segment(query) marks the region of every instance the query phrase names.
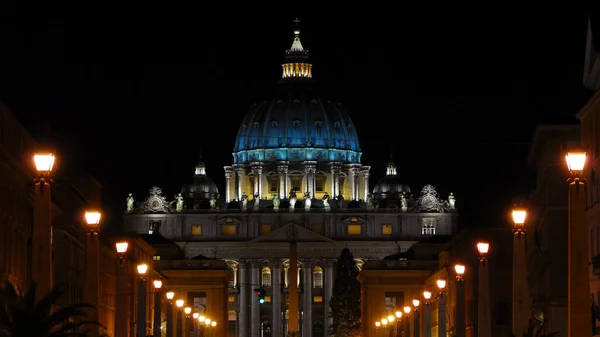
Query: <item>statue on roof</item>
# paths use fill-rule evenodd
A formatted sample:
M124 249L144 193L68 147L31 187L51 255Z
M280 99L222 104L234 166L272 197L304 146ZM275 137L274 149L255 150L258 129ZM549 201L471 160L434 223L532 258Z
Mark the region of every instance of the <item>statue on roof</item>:
M183 209L184 203L182 195L182 193L178 193L178 194L176 197L176 212L181 212Z
M132 197L132 193L129 193L128 197L127 198L127 206L126 210L129 212L133 211L134 203L134 198Z
M305 192L304 195L304 208L308 210L309 209L310 209L312 203L310 195L310 192Z
M295 203L296 205L297 198L296 194L294 190L291 190L289 194L289 207L293 209L294 207L295 209Z
M281 201L278 194L275 194L273 200L273 208L275 209L279 209L280 203Z
M448 198L448 202L450 210L454 210L455 208L455 198L452 192L450 192Z

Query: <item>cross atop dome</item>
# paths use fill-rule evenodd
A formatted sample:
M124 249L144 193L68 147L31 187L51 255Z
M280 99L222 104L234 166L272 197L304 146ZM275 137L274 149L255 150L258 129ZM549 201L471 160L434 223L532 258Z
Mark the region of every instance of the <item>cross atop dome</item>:
M300 30L299 25L300 21L297 17L294 21L294 39L291 47L286 51L284 64L282 64L283 69L282 78L287 79L291 78L298 79L307 79L312 78L312 65L309 61L309 54L308 50L305 50L300 39Z
M294 32L294 40L292 45L289 51L300 52L304 51L304 49L300 40L300 29L299 27L300 21L297 17L294 21L295 25Z

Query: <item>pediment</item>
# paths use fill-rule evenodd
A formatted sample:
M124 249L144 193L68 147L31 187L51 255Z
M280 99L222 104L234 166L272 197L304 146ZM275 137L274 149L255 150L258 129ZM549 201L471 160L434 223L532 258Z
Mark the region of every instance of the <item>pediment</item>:
M291 241L300 242L335 242L333 240L313 231L292 223L290 223L252 240L249 242L293 242Z

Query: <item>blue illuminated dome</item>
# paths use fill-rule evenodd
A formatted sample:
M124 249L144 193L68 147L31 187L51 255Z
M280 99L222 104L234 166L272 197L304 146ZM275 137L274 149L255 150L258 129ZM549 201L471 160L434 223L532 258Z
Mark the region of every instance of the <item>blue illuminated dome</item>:
M312 78L312 67L310 63L308 50L304 49L300 41L300 31L297 25L294 31L294 40L291 48L286 51L282 71L282 78L278 84L275 96L272 100L252 104L249 111L243 119L237 135L233 152L234 164L244 164L254 162L299 161L313 160L332 161L349 164L360 163L361 153L356 129L348 113L340 103L321 99L316 92L315 82Z

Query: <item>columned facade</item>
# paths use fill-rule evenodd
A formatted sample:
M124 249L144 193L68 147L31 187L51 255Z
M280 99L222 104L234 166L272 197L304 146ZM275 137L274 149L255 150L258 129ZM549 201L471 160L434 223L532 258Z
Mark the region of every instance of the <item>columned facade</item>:
M280 199L286 199L288 195L289 191L288 190L288 163L287 161L283 161L278 163L277 167L278 179L279 189L278 187L279 195Z
M262 194L263 190L263 166L259 163L252 163L253 185L253 195L258 196L259 200L260 198L264 198Z
M232 166L224 166L226 181L226 191L225 200L227 203L234 199L238 200L235 194L235 174L234 170Z
M316 162L314 161L306 161L302 163L305 165L305 180L306 184L305 191L308 192L310 197L314 199L315 193L315 182L316 166Z
M341 178L340 180L342 170L341 165L342 164L334 162L330 164L331 168L332 183L331 196L333 197L337 197L341 192L340 188Z

